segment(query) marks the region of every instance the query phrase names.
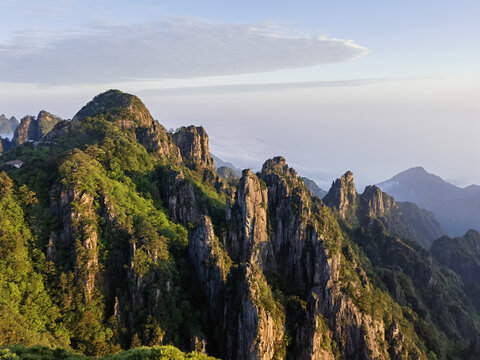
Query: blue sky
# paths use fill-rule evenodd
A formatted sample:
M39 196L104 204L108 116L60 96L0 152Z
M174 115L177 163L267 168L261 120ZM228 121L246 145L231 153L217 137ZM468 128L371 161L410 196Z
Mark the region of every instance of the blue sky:
M211 147L217 155L242 167L259 168L265 158L281 154L302 173L314 178L324 187L347 170L352 170L361 185L379 182L406 168L419 165L458 184L480 183L480 114L479 27L480 1L205 1L22 1L0 0L0 112L18 117L44 109L68 118L97 93L113 87L139 95L155 117L168 128L191 123L205 126L211 138Z

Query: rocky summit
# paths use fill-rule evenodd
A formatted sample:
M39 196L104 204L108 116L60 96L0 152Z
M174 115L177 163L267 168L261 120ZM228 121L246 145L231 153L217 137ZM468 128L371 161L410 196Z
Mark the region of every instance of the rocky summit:
M12 141L16 147L28 141L37 142L43 138L47 133L51 131L56 124L63 120L45 111L41 111L36 118L28 115L21 119L20 123L16 129Z
M96 96L68 122L42 111L37 118L25 117L15 134L15 147L3 152L0 162L0 208L0 346L24 345L23 351L38 351L32 345L43 344L45 353L65 354L71 351L94 357L124 351L118 356L157 356L169 354L170 358L184 358L259 359L478 359L480 355L480 312L475 295L475 273L479 264L478 233L469 231L463 239L437 238L445 234L432 214L409 203L400 203L374 185L358 195L351 171L335 181L323 199L312 194L311 187L280 155L266 160L258 174L246 168L240 176L215 168L205 128L190 125L169 133L152 116L139 98L114 89ZM22 162L22 167L6 166L13 161Z

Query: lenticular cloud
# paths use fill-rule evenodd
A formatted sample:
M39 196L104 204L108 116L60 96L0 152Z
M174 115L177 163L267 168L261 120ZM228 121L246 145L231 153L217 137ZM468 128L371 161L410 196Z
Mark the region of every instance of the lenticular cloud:
M215 76L259 72L347 61L366 54L368 50L352 41L304 35L292 35L290 30L263 25L255 26L244 24L222 24L182 18L176 18L154 23L134 25L100 26L83 31L61 34L46 34L42 37L38 34L23 33L7 44L0 45L0 82L31 82L49 84L79 84L102 83L146 79L187 78L201 76Z

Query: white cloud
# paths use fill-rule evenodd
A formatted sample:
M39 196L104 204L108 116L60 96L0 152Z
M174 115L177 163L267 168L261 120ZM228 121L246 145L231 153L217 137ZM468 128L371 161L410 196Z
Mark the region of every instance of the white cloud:
M366 54L368 50L347 40L301 35L289 29L283 29L273 25L221 24L186 18L173 18L150 24L96 26L84 31L69 32L60 34L23 32L6 44L0 44L0 81L18 83L69 84L107 83L143 79L186 78L260 72L347 61Z

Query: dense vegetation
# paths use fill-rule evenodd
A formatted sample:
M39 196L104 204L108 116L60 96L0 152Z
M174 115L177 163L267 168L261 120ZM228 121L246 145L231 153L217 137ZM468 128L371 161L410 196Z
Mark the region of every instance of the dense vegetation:
M195 353L186 354L177 349L203 351L207 340L207 350L219 355L223 348L221 332L231 330L241 309L234 308L250 301L266 323L273 318L272 332L282 332L275 339L274 358L292 357L302 352L295 343L304 335L298 325L311 320L309 306L320 303L318 277L310 281L304 273L297 278L286 259L276 258L274 266L263 269L261 264L240 261L228 239L238 240L242 211L239 204L232 204L239 181L232 173L226 173L227 182L220 179L212 167L202 167L183 160L170 135L152 119L138 98L111 91L103 103L92 103L77 114L73 121L58 123L49 135L36 146L26 143L0 156L0 204L0 359L178 359L208 359L206 355ZM472 353L475 338L480 329L480 320L458 276L440 267L428 252L412 241L388 234L381 221L367 216L359 216L356 202L345 210L347 221L312 194L293 169L269 159L257 180L260 188L278 203L258 204L265 215L266 237L284 236L285 242L299 240L303 252L298 263L298 272L310 272L312 268L336 264L339 276L331 286L342 301L354 303L348 311L359 309L365 324L385 329L370 336L383 355L395 348L423 359L462 359ZM211 218L214 232L212 268L219 265L227 303L235 313L219 315L231 322L223 328L216 324L207 300L209 289L202 288L188 252L189 231L196 229L199 222L189 214L192 209ZM321 349L337 359L348 345L346 333L334 334L343 323L337 324L315 312L312 328L316 329ZM18 169L4 164L12 160L21 160L25 163ZM180 195L186 202L178 215L177 201ZM264 244L254 244L251 251L259 254ZM246 299L234 298L240 291L248 294ZM388 335L399 327L402 336ZM312 258L325 263L311 265ZM366 335L370 330L362 327L360 333ZM226 203L231 205L227 216ZM299 277L304 283L294 283Z
M24 144L2 157L2 164L13 158L25 161L23 168L0 173L0 341L0 345L15 344L61 346L75 349L89 355L107 354L131 346L169 344L188 348L195 335L203 338L194 302L198 297L188 282L193 275L186 258L187 230L169 219L160 194L162 172L166 165L134 140L130 134L113 125L110 113L71 124L71 130L53 146ZM225 195L221 195L206 181L201 181L195 173L185 169L188 178L215 215L220 207L224 213ZM129 308L119 309L124 292L133 292L132 281L142 288L139 301L122 305ZM72 232L70 240L53 242L62 232L61 223L68 218ZM125 310L132 315L120 323L113 313ZM57 216L52 216L52 203L67 202L66 206L53 209ZM155 307L154 317L144 306ZM84 245L92 241L90 252ZM55 254L48 258L49 251Z
M97 358L103 360L185 360L189 359L194 360L213 360L215 359L204 354L194 352L188 353L184 353L172 346L156 346L154 347L141 347L121 352L117 354L108 355ZM47 347L38 345L30 347L18 346L9 346L0 348L0 360L49 360L53 359L58 360L88 360L93 358L89 357L60 348L54 349Z

